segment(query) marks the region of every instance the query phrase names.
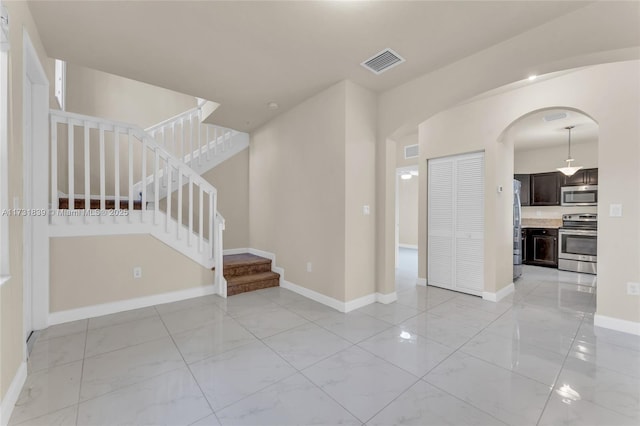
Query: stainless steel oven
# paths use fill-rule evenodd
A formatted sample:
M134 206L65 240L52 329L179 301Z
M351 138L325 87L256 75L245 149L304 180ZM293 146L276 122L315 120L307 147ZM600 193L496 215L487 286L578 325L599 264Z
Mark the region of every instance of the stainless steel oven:
M582 186L571 186L561 187L561 206L596 206L598 202L598 185L584 185Z
M593 274L597 273L597 214L565 214L563 217L563 227L559 229L559 243L558 268L563 270Z

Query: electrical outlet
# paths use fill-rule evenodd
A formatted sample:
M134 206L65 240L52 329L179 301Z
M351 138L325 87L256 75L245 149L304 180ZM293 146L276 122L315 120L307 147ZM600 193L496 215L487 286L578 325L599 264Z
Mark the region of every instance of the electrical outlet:
M640 296L640 283L636 282L628 282L627 285L627 294L630 295L636 296Z
M133 270L133 278L136 279L140 279L142 276L142 268L140 267L134 267Z
M313 268L312 267L312 262L307 262L307 272L312 272Z

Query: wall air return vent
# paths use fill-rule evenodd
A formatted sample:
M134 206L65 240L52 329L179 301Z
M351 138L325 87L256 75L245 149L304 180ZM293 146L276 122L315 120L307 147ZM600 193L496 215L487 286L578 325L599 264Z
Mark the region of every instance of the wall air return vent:
M360 64L372 72L377 75L394 67L406 61L405 59L391 49L388 48L376 54L370 58Z
M405 159L415 158L418 157L419 153L419 146L417 143L416 145L412 145L406 146L404 150L405 152Z

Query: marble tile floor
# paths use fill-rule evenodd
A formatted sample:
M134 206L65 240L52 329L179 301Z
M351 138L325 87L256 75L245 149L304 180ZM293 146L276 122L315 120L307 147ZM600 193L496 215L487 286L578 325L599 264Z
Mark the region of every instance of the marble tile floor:
M38 335L29 362L29 376L9 423L15 425L363 425L640 425L640 338L593 327L595 292L582 276L528 266L523 277L516 282L516 292L499 303L431 287L403 287L395 304L371 305L345 315L279 287L234 296L226 300L209 296L50 327Z

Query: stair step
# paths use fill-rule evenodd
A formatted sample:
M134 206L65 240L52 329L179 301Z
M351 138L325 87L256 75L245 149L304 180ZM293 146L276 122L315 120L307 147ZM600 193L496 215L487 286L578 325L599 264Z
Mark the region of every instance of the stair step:
M223 273L226 278L235 277L254 274L264 272L270 272L272 268L272 263L270 259L265 258L247 253L231 255L225 255L223 258Z
M227 294L228 296L256 290L279 286L279 282L280 274L269 271L267 272L262 272L239 276L235 276L227 278Z
M272 263L270 259L247 253L243 253L232 255L225 255L223 258L223 274L227 282L227 295L229 296L242 293L266 288L279 286L279 281L280 275L271 271Z
M60 197L59 200L59 209L69 209L69 197ZM76 198L74 201L74 208L79 210L85 208L85 198L80 199ZM90 209L100 209L101 207L100 199L90 199ZM111 210L115 209L115 200L105 200L105 209ZM133 210L142 210L142 202L139 200L135 200L133 203ZM128 210L128 200L120 200L120 210Z

